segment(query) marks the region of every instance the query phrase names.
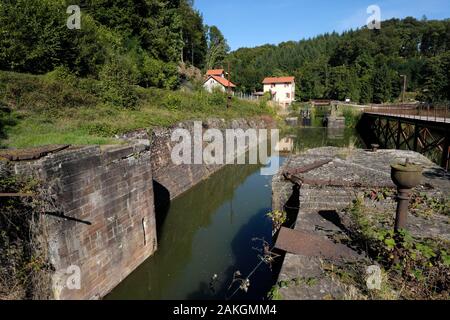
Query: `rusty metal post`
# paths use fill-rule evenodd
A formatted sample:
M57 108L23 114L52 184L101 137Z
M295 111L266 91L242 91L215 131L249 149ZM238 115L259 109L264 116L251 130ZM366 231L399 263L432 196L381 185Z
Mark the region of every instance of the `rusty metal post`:
M397 200L398 201L396 214L395 227L395 231L397 232L403 229L406 229L407 225L407 221L408 209L410 201L412 189L398 189L398 193Z
M411 163L407 157L405 164L395 164L391 165L391 176L392 180L397 187L398 191L397 202L398 202L397 207L395 223L395 231L398 235L400 230L406 229L407 225L407 218L410 199L411 197L412 189L416 187L421 184L422 178L422 167Z

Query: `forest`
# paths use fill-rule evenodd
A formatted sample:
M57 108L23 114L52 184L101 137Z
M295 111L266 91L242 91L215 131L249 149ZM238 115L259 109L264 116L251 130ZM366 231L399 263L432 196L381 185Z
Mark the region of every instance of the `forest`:
M174 90L189 79L180 70L180 65L192 66L201 71L211 68L226 67L230 62L232 81L238 85L238 90L248 93L261 90L263 77L287 75L295 76L297 83L297 100L306 101L315 98L346 100L363 103L380 103L398 100L401 95L403 83L402 75L407 77L408 98L431 102L450 101L450 18L442 21L410 18L383 21L380 30L370 30L365 27L340 34L334 32L303 40L286 42L276 45L265 45L254 48L242 48L231 52L226 40L221 31L215 26L205 26L201 13L194 8L193 0L82 0L80 4L82 16L80 30L69 30L65 24L69 16L67 12L69 0L3 0L0 4L0 70L34 74L45 74L56 70L61 74L98 80L103 86L105 99L126 107L135 105L136 95L132 94L132 86L153 87ZM201 74L197 71L197 81L202 82Z
M210 67L221 63L229 49L220 30L214 26L206 26L200 13L194 9L192 0L81 0L79 6L81 10L81 28L77 30L69 30L65 24L70 15L66 12L71 2L64 0L2 0L0 4L0 70L37 74L43 74L62 67L79 77L85 77L97 79L114 78L122 83L137 84L144 87L154 87L176 89L180 81L177 68L180 62L186 62L199 68Z
M227 109L227 97L221 92L207 93L202 89L204 69L222 65L230 48L218 27L206 25L200 12L194 8L192 0L79 0L77 9L80 14L79 28L70 28L76 14L72 1L60 0L0 0L0 149L8 147L22 148L50 144L74 144L79 145L120 143L114 137L138 129L172 125L181 121L214 117L222 119L266 115L272 112L265 102L254 103L236 98L232 99L233 109Z
M413 18L383 20L380 30L370 30L365 27L340 34L334 32L306 40L286 42L278 45L266 45L254 48L243 48L233 52L228 56L233 72L233 81L239 85L242 90L248 93L262 89L262 79L267 76L295 76L297 84L297 99L303 101L320 98L343 100L348 98L355 102L367 103L371 102L380 103L394 101L400 97L403 85L402 75L407 76L407 90L409 98L432 102L444 102L450 100L450 18L442 21L428 20L424 17L420 20Z

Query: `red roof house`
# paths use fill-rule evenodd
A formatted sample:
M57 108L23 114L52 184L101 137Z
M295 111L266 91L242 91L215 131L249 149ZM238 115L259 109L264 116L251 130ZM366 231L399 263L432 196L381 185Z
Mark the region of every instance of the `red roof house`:
M295 77L268 77L264 79L263 84L276 84L291 83L295 82Z
M224 69L211 69L213 70L208 70L206 74L207 78L209 76L218 76L223 77L225 76L225 72Z

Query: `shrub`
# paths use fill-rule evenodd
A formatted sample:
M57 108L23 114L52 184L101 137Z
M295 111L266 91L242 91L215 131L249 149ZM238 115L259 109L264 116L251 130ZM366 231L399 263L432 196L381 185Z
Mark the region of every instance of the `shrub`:
M227 97L226 93L222 92L219 88L215 88L212 93L208 95L208 103L216 107L220 106L224 106L225 107L227 103Z
M73 87L77 86L78 82L78 79L67 67L63 66L59 66L54 69L54 70L50 72L45 75L45 78L51 81L61 81L68 85Z
M83 125L83 128L91 135L102 137L112 137L117 134L119 133L119 129L115 127L109 123L105 122L93 122L95 123L91 123Z
M140 80L139 84L145 87L157 87L169 89L175 89L179 84L179 80L177 66L173 63L164 63L163 61L152 58L147 55L144 55L141 70Z
M93 94L75 87L66 83L82 83L69 74L65 74L63 69L58 69L44 77L38 77L34 76L10 73L5 73L1 74L0 79L6 83L1 93L4 102L14 110L49 112L51 117L55 117L57 113L66 107L93 106L97 100ZM64 78L67 80L57 80Z
M362 114L362 112L361 111L351 107L344 107L342 111L345 118L346 127L349 128L356 128L361 118Z
M100 73L100 84L101 90L100 95L104 102L116 106L132 109L136 109L138 99L137 94L133 86L134 79L128 70L120 63L119 59L113 58L110 62L104 65Z
M165 108L171 110L178 110L182 105L182 100L180 96L176 93L169 93L164 99L162 105Z
M266 92L263 96L259 101L259 106L262 108L266 108L268 104L269 101L271 101L272 97L270 92Z

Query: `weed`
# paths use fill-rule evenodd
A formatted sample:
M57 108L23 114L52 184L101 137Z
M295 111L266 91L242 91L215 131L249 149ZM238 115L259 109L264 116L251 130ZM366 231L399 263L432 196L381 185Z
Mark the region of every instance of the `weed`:
M299 278L295 278L286 280L281 280L276 283L267 294L268 299L273 300L282 300L282 295L280 291L282 289L286 289L286 288L302 286L312 287L318 284L318 279L313 277L297 277Z
M7 147L29 147L50 144L72 144L77 145L118 143L113 136L144 128L149 129L161 126L166 127L181 121L214 118L227 119L263 116L273 116L273 111L265 104L260 105L233 97L231 109L226 109L226 96L221 92L208 93L203 90L187 92L134 86L125 90L119 77L128 78L127 74L112 72L118 68L117 64L112 64L109 69L105 67L101 81L90 79L74 78L63 70L57 70L49 75L37 76L0 71L0 102L9 110L7 114L0 113L0 143Z
M0 299L16 299L47 298L49 286L49 283L43 284L46 278L46 272L48 265L46 258L45 249L36 237L36 230L41 228L40 221L40 215L36 210L37 203L30 198L18 198L4 197L0 199L0 231ZM36 193L39 189L40 183L33 179L26 179L20 176L12 175L0 178L0 192L5 193Z
M352 219L352 224L349 229L350 235L355 244L367 252L370 258L374 259L386 271L388 280L392 287L401 286L403 290L400 296L407 298L419 299L424 298L448 298L450 289L449 244L446 240L413 237L410 233L405 230L395 233L392 228L387 229L380 226L376 219L381 219L376 211L372 212L364 204L364 199L360 196L347 211ZM416 203L426 204L441 209L441 205L435 205L436 202L422 195ZM370 191L365 194L370 198L378 200L381 193Z
M287 214L285 211L281 211L277 210L278 211L274 211L267 213L267 217L268 217L272 220L273 228L273 235L279 230L280 230L284 223L286 222L287 218Z

